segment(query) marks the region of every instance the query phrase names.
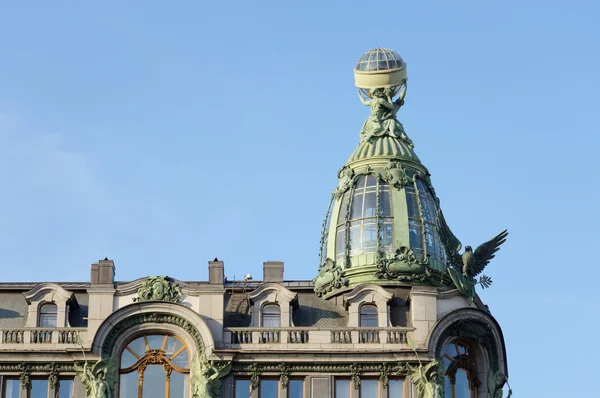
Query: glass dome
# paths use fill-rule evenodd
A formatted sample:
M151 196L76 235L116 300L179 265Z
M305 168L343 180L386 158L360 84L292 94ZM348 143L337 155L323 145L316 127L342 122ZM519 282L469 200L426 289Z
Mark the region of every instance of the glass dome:
M363 71L367 72L374 71L386 71L399 69L405 66L405 64L399 54L392 50L384 48L375 48L364 54L359 60L355 68L358 71Z
M336 260L342 260L346 254L352 256L367 253L374 253L378 250L393 251L393 219L389 185L381 181L378 183L376 175L361 176L354 185L354 189L346 192L343 197L336 225Z

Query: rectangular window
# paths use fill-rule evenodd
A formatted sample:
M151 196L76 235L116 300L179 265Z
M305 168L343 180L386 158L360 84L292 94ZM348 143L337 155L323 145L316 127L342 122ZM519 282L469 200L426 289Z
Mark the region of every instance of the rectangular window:
M405 381L396 379L396 380L393 379L389 380L388 391L388 398L403 398L404 396L404 382Z
M47 398L49 394L49 387L47 379L31 379L31 384L29 398Z
M4 393L3 398L19 398L20 387L20 383L19 379L17 379L5 378L4 385Z
M362 379L360 387L360 398L379 398L378 389L378 380L374 379Z
M260 398L278 398L278 392L279 384L278 380L274 379L261 379L260 383L259 394Z
M57 397L60 398L73 398L73 388L74 380L72 379L61 379L59 382L58 388L58 392Z
M336 379L335 382L335 398L350 398L351 396L351 387L350 383L351 384L349 379Z
M42 327L49 328L53 328L57 326L57 314L55 313L43 313L39 315L39 326Z
M251 393L250 390L250 380L248 379L236 379L235 382L235 389L234 394L235 398L249 398Z
M288 386L288 398L303 398L304 394L304 380L294 379L289 381Z

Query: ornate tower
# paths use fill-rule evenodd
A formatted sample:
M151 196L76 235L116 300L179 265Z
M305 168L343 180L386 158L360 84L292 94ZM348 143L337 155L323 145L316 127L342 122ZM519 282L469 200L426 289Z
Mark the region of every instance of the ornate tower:
M319 273L315 280L315 292L319 295L328 298L361 284L371 283L383 286L408 286L412 285L455 286L467 297L469 304L473 299L477 283L486 288L492 280L482 275L475 279L505 240L506 230L473 252L467 245L464 254L460 255L461 245L446 224L428 171L414 151L414 145L396 116L403 104L407 88L407 65L397 53L389 49L377 48L364 54L353 69L361 103L370 108L370 114L360 130L360 142L338 174L339 182L331 197L322 230Z

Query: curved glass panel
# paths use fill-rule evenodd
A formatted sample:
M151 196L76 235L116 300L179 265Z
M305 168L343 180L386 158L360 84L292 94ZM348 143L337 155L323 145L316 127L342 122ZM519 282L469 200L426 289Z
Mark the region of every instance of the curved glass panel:
M382 251L393 251L393 225L392 208L390 188L388 184L380 181L378 192L377 185L377 177L373 175L359 177L352 190L347 191L343 196L337 222L336 235L336 260L343 259L346 249L346 240L347 238L351 256L367 253L377 252L378 244ZM379 218L379 226L377 221Z
M407 205L407 209L409 220L409 237L411 249L416 253L424 255L429 254L431 259L437 260L440 264L446 264L446 258L445 251L442 245L436 228L437 220L437 205L429 189L422 180L417 179L413 187L405 187Z
M329 231L329 227L331 219L331 215L333 208L332 204L334 200L333 197L329 204L324 225L323 224L322 238L321 247L320 260L320 264L323 264L326 260L328 255L327 248Z
M385 48L375 48L364 54L359 60L355 68L357 71L374 71L391 70L403 67L405 64L399 54L392 50Z

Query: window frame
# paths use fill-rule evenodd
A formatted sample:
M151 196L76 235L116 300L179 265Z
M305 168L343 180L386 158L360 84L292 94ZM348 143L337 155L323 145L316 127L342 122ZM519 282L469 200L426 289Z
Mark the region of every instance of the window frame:
M20 380L18 376L3 376L3 378L1 388L2 398L9 398L11 397L7 397L7 385L9 381L14 381L17 385L17 394L18 398L20 396L21 386Z
M301 397L304 397L306 393L306 378L290 377L288 382L288 386L286 389L286 398L290 398L290 391L289 384L294 381L298 382L298 381L302 383L302 390Z
M277 388L277 398L279 398L281 394L280 395L281 389L281 384L279 378L275 377L270 377L266 376L268 377L261 377L259 380L258 393L258 397L261 398L265 398L262 391L263 389L262 385L263 381L267 381L276 382Z
M237 381L247 381L249 385L248 393L250 397L252 389L251 381L250 377L242 376L236 376L234 377L233 388L233 398L237 398L237 391L238 387L237 385Z
M57 387L55 389L55 396L56 398L60 398L61 390L62 386L61 385L63 381L70 381L72 382L71 387L69 398L74 398L75 396L75 378L63 377L62 377L58 379Z
M282 313L280 305L277 303L267 302L269 303L264 304L261 310L261 313L260 326L264 328L280 328L281 326L281 313ZM265 326L265 315L267 315L267 318L271 318L270 320L276 319L275 318L275 314L273 313L268 313L267 310L269 307L273 308L277 308L278 312L277 316L278 321L278 325L276 326Z
M140 383L140 369L143 368L141 373L145 373L147 365L161 365L165 374L165 396L170 395L170 388L171 374L173 371L180 374L187 375L187 382L188 396L191 396L191 350L183 339L176 335L168 332L151 332L143 334L132 336L123 347L119 354L118 381L119 391L115 391L115 395L120 398L131 398L121 396L121 379L123 375L137 373L138 386L137 393L137 397L141 396L143 389L143 375L142 378L142 383ZM169 355L165 352L166 345L170 337L179 341L182 345L173 354ZM187 368L183 368L170 362L183 353L187 351ZM123 354L127 351L137 359L130 367L123 368L122 362ZM149 336L160 336L164 338L160 349L155 349L150 347ZM133 342L142 338L144 339L144 352L139 354L130 347ZM152 356L155 360L141 361ZM169 371L164 367L168 364ZM168 388L169 394L166 393Z
M379 311L378 307L376 303L364 303L360 305L359 312L359 327L372 328L379 328ZM375 322L374 326L367 325L363 325L363 316L367 317L374 317ZM374 313L370 314L364 313L363 315L363 309L374 310Z
M402 398L406 397L407 393L407 386L406 379L402 378L389 378L389 382L396 381L402 381ZM396 397L392 397L390 394L390 392L389 383L388 386L386 389L386 398L398 398Z
M58 328L58 305L53 301L51 302L44 302L40 304L38 312L37 327L44 328ZM54 326L50 326L42 325L42 319L47 315L54 315ZM45 309L50 307L54 307L54 312L44 312L44 308Z
M455 384L456 386L456 375L459 369L461 369L465 371L469 385L470 394L470 398L478 398L478 388L480 384L477 375L477 362L475 353L471 344L463 340L452 340L445 345L444 350L443 357L446 368L446 373L444 379L445 383L448 378L449 384L452 388L450 396L452 398L456 398ZM454 345L457 355L454 357L447 353L447 349L450 345ZM461 354L459 347L460 346L464 347L465 353Z

